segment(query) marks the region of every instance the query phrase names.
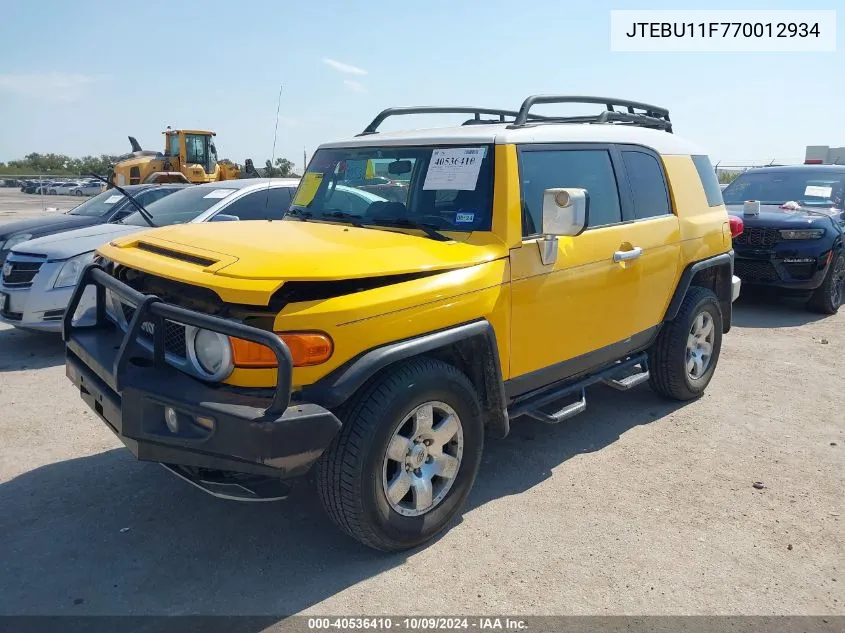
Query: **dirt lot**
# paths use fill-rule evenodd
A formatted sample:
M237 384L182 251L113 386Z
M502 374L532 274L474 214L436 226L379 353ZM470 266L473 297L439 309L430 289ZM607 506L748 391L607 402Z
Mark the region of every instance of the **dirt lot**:
M590 391L588 412L556 427L525 420L515 422L509 439L488 442L481 473L463 517L438 542L405 555L382 555L363 548L337 532L321 512L311 483L303 484L287 501L276 504L239 504L210 498L152 464L138 463L88 409L65 378L59 338L0 329L0 613L41 614L446 614L845 614L845 421L842 382L845 314L823 319L805 312L803 306L744 297L736 309L734 330L725 338L719 367L706 397L682 407L660 400L644 387L625 394L598 387Z
M0 188L0 224L14 220L38 217L44 214L55 213L69 209L88 199L84 197L68 196L22 194L19 189L11 188Z

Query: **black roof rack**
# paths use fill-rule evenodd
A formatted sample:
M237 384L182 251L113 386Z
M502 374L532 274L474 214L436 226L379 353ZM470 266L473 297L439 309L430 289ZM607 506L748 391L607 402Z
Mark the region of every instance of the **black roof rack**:
M510 127L515 128L523 127L536 123L602 123L615 122L673 132L668 109L644 103L614 98L587 96L553 95L534 95L527 98L521 106L517 118ZM560 104L563 103L602 104L607 109L599 114L591 116L559 117L544 117L542 121L535 121L529 110L535 105L542 104ZM624 111L615 110L623 107Z
M472 114L473 118L466 121L462 125L498 123L506 123L506 117L516 120L520 113L516 111L499 109L468 106L414 106L410 107L398 107L385 109L377 115L359 136L369 135L377 133L378 128L388 117L417 114ZM548 117L532 114L526 114L527 119L533 121L547 121ZM480 115L493 115L499 119L482 119Z
M656 129L672 133L672 127L668 109L653 105L622 99L591 96L547 95L534 95L526 98L518 111L467 106L420 106L388 108L379 113L358 137L377 133L379 127L388 117L416 114L472 114L474 118L466 120L463 125L499 123L510 123L509 128L520 128L535 125L554 123L612 123ZM560 104L562 103L600 104L605 106L605 110L595 115L589 115L558 117L534 114L529 111L533 106L543 104ZM498 119L484 119L481 115L492 115Z

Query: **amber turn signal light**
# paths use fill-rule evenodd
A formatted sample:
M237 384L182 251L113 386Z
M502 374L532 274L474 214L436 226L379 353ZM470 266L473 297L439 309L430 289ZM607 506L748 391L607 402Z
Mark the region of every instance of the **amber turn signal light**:
M328 335L315 332L289 332L277 334L287 345L291 353L294 367L299 367L319 364L329 359L333 352L333 343ZM276 358L271 349L263 345L230 336L234 364L236 367L251 368L271 368L277 366Z

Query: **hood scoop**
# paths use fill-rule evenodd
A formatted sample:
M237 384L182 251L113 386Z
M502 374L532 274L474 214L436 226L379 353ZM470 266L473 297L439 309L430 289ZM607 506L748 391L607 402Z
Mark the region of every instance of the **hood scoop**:
M182 252L156 245L147 242L139 241L136 246L138 249L153 253L166 257L194 264L203 267L208 267L218 263L219 260L208 258Z

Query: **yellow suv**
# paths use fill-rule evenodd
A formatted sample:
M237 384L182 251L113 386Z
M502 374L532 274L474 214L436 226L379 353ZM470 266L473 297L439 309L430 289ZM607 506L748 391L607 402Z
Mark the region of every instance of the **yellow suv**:
M672 134L668 110L647 104L599 97L533 96L516 111L481 108L402 108L385 110L358 137L322 145L313 156L284 220L169 226L118 239L100 249L93 265L84 271L64 321L68 375L84 399L140 460L159 462L180 477L217 496L245 500L284 498L294 479L313 471L324 507L339 527L370 547L387 551L411 548L432 538L459 512L478 473L485 435L506 437L512 419L525 415L554 425L586 409L586 388L600 382L624 390L647 381L662 396L683 401L700 396L712 378L740 284L733 274L732 228L711 163L703 151ZM377 131L386 118L427 112L470 115L461 126L390 133ZM536 114L535 104L587 103L599 113L564 117ZM96 320L76 316L85 291L96 296Z

